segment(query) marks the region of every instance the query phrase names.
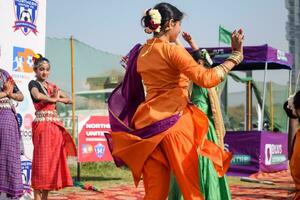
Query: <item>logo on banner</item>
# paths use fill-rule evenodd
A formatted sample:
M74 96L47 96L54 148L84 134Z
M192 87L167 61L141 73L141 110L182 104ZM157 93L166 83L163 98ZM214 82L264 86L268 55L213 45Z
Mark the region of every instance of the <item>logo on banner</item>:
M13 71L28 73L32 73L33 71L33 61L34 51L28 48L17 47L13 47Z
M239 166L251 165L251 156L246 154L238 154L234 153L234 154L231 161L231 165L241 165ZM228 152L230 152L230 145L226 143L224 143L224 150Z
M83 144L82 147L82 153L84 154L88 154L93 153L93 146L90 144Z
M13 25L14 31L20 30L25 34L23 35L28 35L31 31L36 35L38 31L37 30L36 21L38 13L38 2L35 0L14 0L14 6L16 21L14 27Z
M265 165L270 165L279 164L286 161L286 157L283 153L282 149L282 145L280 144L265 144Z
M251 165L251 157L250 155L242 154L235 154L237 155L233 155L233 157L231 161L231 165Z
M21 114L19 113L17 113L16 116L18 124L18 126L20 129L23 123L23 119Z
M288 57L287 59L285 52L280 50L277 50L277 59L280 61L287 62L288 61Z
M98 143L94 148L95 152L97 157L99 158L103 157L103 156L105 152L105 146L100 143Z
M213 52L214 56L215 54L214 58L227 58L228 57L230 53L225 53L224 49L214 49Z
M22 175L22 179L24 187L25 190L29 190L30 192L30 184L31 176L32 162L24 156L22 158L21 165Z

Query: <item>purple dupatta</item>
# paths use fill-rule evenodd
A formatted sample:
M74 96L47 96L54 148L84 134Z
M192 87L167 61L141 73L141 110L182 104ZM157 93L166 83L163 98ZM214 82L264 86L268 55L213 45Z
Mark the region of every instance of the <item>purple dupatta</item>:
M126 70L124 80L120 85L115 88L108 100L109 119L111 127L112 132L126 132L137 136L144 139L154 136L168 129L176 123L180 116L177 114L162 120L156 122L150 125L140 129L135 130L131 125L131 121L138 107L145 99L143 86L141 77L137 71L137 59L141 48L141 44L136 44L130 51L127 55L128 60L125 66L124 66ZM112 136L108 133L105 134L108 144L110 150L112 153L113 147ZM125 163L119 158L113 156L115 163L118 167L125 165Z

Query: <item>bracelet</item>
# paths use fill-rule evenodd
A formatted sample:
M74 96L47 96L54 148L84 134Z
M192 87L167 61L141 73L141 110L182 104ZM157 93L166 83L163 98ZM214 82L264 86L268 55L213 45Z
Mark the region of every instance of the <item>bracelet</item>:
M231 69L228 69L226 65L222 64L218 65L218 66L213 69L215 69L218 76L223 81L225 78L227 74L230 70Z
M226 74L232 69L230 69L224 64L220 64L220 65L222 68L225 74L226 72Z
M238 51L232 51L231 55L226 59L226 60L234 62L236 66L237 65L240 64L243 60L244 57L242 53Z
M225 64L221 64L215 67L216 72L222 81L223 81L230 70Z

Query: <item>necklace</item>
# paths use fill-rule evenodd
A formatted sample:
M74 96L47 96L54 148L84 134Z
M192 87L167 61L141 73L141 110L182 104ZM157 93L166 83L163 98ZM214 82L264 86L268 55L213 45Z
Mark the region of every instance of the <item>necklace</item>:
M38 82L42 89L46 96L47 95L48 97L48 90L46 86L45 87L44 82L40 82L39 80L35 80Z
M150 52L153 46L157 39L158 38L154 38L153 42L150 44L150 48L149 46L145 53L144 52L141 56L143 57L148 53Z

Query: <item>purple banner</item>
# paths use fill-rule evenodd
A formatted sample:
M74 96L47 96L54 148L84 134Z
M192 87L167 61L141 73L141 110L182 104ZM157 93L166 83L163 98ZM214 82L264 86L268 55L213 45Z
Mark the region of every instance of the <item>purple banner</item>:
M231 165L228 171L228 175L243 176L248 176L252 174L260 171L265 172L272 172L279 171L287 169L288 152L287 151L287 134L283 133L276 133L261 131L230 131L226 133L225 140L225 148L233 153L233 158L231 162Z
M254 132L250 133L248 132L226 132L225 139L225 148L230 151L233 155L230 168L229 167L228 174L231 175L236 175L243 176L252 174L259 171L260 139L260 133Z
M242 63L232 69L235 70L241 71L256 70L265 70L265 63L268 63L268 69L283 69L292 70L293 60L292 54L276 49L272 47L267 44L264 45L256 46L244 46L243 50L244 54L244 59ZM205 48L209 53L213 55L212 58L214 64L217 65L224 62L226 58L228 58L232 51L230 47L215 47L211 48Z

